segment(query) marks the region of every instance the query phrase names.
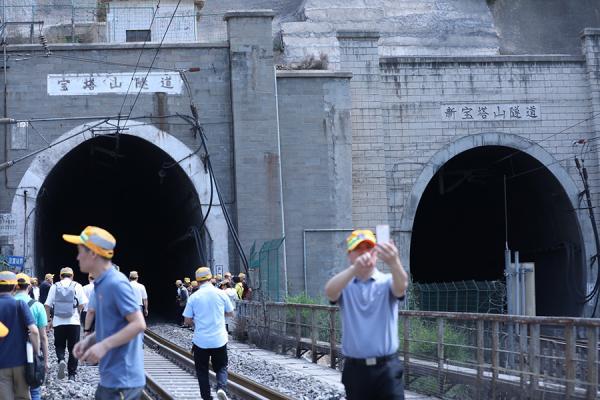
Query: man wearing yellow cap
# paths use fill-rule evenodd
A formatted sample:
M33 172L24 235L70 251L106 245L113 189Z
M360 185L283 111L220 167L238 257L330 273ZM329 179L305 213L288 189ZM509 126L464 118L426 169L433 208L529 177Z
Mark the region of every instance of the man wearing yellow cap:
M404 399L402 376L403 368L397 355L398 345L398 304L404 297L408 284L408 277L401 264L398 251L393 242L377 243L375 236L371 230L354 230L346 241L350 266L330 279L325 286L325 294L332 303L339 303L342 320L342 349L345 360L342 378L348 400L370 399L393 400ZM375 267L378 256L389 266L391 274L384 274Z
M237 284L236 282L235 289L239 299L248 300L252 299L251 298L252 290L249 286L246 281L246 275L243 273L239 273L238 278L239 280Z
M73 280L74 273L71 267L65 267L60 270L60 276L61 280L52 286L49 291L45 304L49 320L54 332L54 342L58 363L58 368L57 375L59 379L65 378L65 372L68 372L68 376L70 380L74 380L77 371L78 363L77 359L73 353L73 348L80 338L80 315L84 305L88 303L88 299L84 293L82 285ZM69 352L68 361L65 362L66 349ZM54 315L50 318L51 313Z
M145 320L137 303L132 287L125 276L114 268L112 262L116 240L107 230L89 225L80 235L63 235L63 240L77 245L77 258L81 271L95 276L94 293L90 307L95 310L95 331L76 344L74 350L75 356L81 360L99 364L100 381L94 397L99 400L112 399L121 399L136 400L140 398L145 384L142 344L143 333L146 327Z
M210 283L212 276L210 269L206 267L199 267L195 274L199 287L197 291L191 295L183 312L185 324L190 326L194 325L193 350L196 372L202 399L207 400L212 399L209 380L209 359L216 374L217 386L217 396L219 400L226 400L227 372L227 345L228 337L225 325L225 316L233 316L233 306L225 292L216 288Z
M0 271L0 320L8 331L6 336L0 342L0 399L30 399L29 388L25 380L26 350L27 332L34 350L37 355L39 347L39 333L31 312L25 302L16 299L11 295L17 283L16 275L9 271Z
M49 291L53 284L54 276L54 274L47 273L45 276L44 280L40 285L40 295L39 299L40 303L44 304L47 298Z

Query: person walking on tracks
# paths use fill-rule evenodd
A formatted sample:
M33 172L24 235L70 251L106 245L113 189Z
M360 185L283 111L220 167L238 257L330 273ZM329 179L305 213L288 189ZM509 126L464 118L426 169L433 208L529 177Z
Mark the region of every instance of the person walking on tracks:
M176 320L180 327L185 327L184 321L184 317L182 315L183 311L186 307L189 296L189 293L186 287L183 286L183 282L180 280L176 280L175 283L177 289L176 294L177 316Z
M219 400L226 400L227 372L228 359L227 354L227 345L228 337L225 325L225 316L233 316L233 305L225 292L216 288L210 283L212 276L210 269L206 267L201 267L196 270L195 277L199 284L199 289L191 295L183 312L184 321L186 325L190 326L194 325L193 346L194 361L202 399L207 400L212 399L209 380L209 358L216 374L217 380L217 395Z
M47 314L43 305L35 299L33 299L28 295L33 278L23 273L16 274L17 284L14 296L15 300L20 300L27 303L39 332L40 338L40 349L44 357L45 369L48 370L48 339L46 329L47 323ZM31 400L41 400L41 385L36 387L30 387Z
M49 291L53 284L54 278L54 274L52 274L48 273L47 275L46 273L44 280L40 285L40 290L39 299L38 299L40 303L45 304Z
M141 397L145 382L142 345L143 333L146 327L145 321L135 297L133 289L124 274L116 270L111 262L116 244L115 238L107 231L97 227L89 226L79 235L63 235L64 240L77 246L77 259L82 272L92 274L95 278L94 290L92 307L95 311L95 332L90 334L77 344L74 349L75 356L82 360L93 364L99 362L99 370L100 380L95 395L95 400L136 400Z
M145 286L138 281L139 275L137 271L130 271L129 276L130 283L134 289L135 294L141 310L146 318L148 315L148 297L147 292Z
M348 400L369 399L396 400L405 398L402 380L403 368L397 355L398 345L398 300L403 300L408 284L408 277L401 264L396 246L391 242L377 244L375 236L371 230L354 230L346 241L349 261L351 265L331 278L325 286L325 294L332 303L339 303L342 321L342 351L345 359L342 379ZM378 255L389 267L391 274L381 272L375 267Z
M17 283L16 275L9 271L0 271L0 322L0 337L4 337L0 341L0 399L30 399L29 388L25 379L26 352L27 332L35 353L39 350L39 333L32 314L25 302L16 299L11 295Z
M57 377L62 380L65 376L65 369L67 369L69 380L75 379L78 363L77 359L73 353L73 346L79 341L80 335L80 313L88 300L81 285L73 280L73 270L69 267L65 267L60 270L60 276L61 280L52 286L49 291L45 304L48 317L49 325L53 327L55 348L58 361L58 370ZM69 354L68 359L68 363L65 363L65 351L68 349Z

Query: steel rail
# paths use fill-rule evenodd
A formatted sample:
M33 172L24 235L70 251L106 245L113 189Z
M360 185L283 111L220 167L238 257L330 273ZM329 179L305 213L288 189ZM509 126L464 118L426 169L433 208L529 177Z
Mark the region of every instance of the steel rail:
M244 399L253 400L293 400L293 398L251 380L238 374L228 371L228 391L233 395ZM187 368L195 370L193 354L185 349L169 341L151 330L147 329L144 338L145 342L153 346L158 348L168 354L168 356L176 360L182 364ZM216 377L214 371L209 371L211 380L215 381Z

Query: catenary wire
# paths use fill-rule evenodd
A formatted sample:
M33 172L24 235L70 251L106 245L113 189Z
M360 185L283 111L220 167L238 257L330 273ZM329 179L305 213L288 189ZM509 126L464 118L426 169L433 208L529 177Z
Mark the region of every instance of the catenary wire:
M142 57L145 46L149 38L149 35L147 35L142 45L135 68L131 78L126 92L118 114L121 115L122 111L127 99L128 94L131 88L132 82L134 81L137 70ZM157 4L152 17L148 31L151 32L152 26L154 22L159 9L161 0L158 0ZM141 86L142 87L144 86L145 78ZM148 68L148 73L150 70ZM131 115L131 112L128 114Z
M157 48L151 63L150 66L151 68L153 66L159 53L173 20L181 3L182 0L178 0L174 10L170 18L158 48ZM150 72L149 68L143 80L139 90L137 94L131 107L127 117L123 125L125 127L133 111L141 93L143 89L144 84Z

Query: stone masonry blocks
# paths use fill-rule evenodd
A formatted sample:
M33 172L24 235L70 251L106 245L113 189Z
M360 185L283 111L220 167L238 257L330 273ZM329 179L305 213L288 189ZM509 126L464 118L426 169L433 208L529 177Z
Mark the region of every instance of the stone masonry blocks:
M340 61L341 69L350 71L354 74L351 83L353 95L353 161L352 168L353 190L353 221L355 227L368 227L373 228L376 224L387 223L387 190L385 184L385 160L383 122L380 110L381 105L380 98L379 59L377 47L379 36L378 32L360 31L339 31L337 35L340 45ZM362 143L372 143L372 151L360 153L356 146Z

